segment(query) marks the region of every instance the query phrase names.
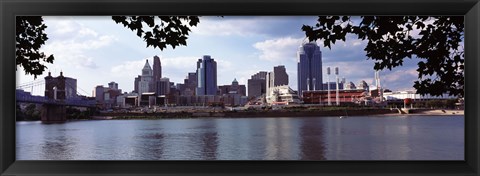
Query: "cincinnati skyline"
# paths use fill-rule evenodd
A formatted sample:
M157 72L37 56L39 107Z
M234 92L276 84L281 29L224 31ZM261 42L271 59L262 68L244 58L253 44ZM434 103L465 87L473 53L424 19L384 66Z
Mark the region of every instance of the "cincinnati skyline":
M114 22L110 16L93 17L75 17L45 16L44 21L47 26L46 32L50 40L39 50L55 56L54 64L45 64L48 68L43 75L38 76L36 81L45 77L49 71L56 77L62 70L65 76L77 79L78 87L86 91L90 97L92 91L96 85L106 85L112 81L118 83L119 88L126 92L131 92L134 88L134 80L141 72L146 59L153 64L153 56L159 56L162 64L162 77L166 77L175 83L182 83L189 72L195 72L197 60L205 55L210 55L217 63L218 70L217 79L217 85L230 85L233 79L238 80L239 84L246 85L249 78L260 71L273 71L273 67L284 64L289 78L289 85L292 89L297 90L297 54L298 48L305 39L304 33L301 29L302 25L315 25L317 16L238 16L232 17L202 16L197 27L192 27L186 46L180 46L173 49L169 46L162 51L154 48L146 48L146 43L132 31ZM366 41L359 40L351 36L347 36L347 42L337 42L331 49L323 46L323 42L318 41L322 55L323 83L326 79L326 67L338 67L340 71L339 77L356 84L364 80L370 85L374 84L374 78L373 61L367 59L364 49ZM394 90L413 90L413 83L417 78L417 59L406 59L403 66L388 70L381 71L382 87ZM25 75L22 68L17 68L17 85L35 80L32 75ZM43 95L43 90L33 90L32 94Z

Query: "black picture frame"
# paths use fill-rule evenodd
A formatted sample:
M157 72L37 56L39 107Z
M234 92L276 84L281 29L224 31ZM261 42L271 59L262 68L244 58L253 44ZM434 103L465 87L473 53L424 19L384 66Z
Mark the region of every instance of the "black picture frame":
M327 0L196 0L164 0L160 1L146 0L106 0L102 1L88 0L0 0L0 10L1 14L0 31L1 46L0 73L0 137L0 175L157 175L461 175L468 176L479 175L479 131L480 125L478 120L479 110L479 81L480 37L479 33L480 25L480 5L479 0ZM15 154L15 48L15 19L16 15L90 15L94 16L101 15L465 15L465 76L466 81L465 96L465 153L465 161L305 161L15 161Z

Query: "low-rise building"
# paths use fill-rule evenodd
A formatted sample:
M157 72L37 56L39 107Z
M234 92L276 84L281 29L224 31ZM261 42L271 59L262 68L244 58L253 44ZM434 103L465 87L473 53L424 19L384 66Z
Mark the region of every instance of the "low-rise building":
M269 87L267 91L268 91L266 95L266 100L267 104L271 105L274 104L297 104L301 103L301 102L298 96L298 93L292 89L287 85L283 85L281 86Z
M138 93L133 92L131 93L126 93L125 91L125 93L117 97L117 105L121 108L129 108L137 106L139 101L138 100Z
M314 91L304 91L303 94L303 102L306 104L320 104L327 105L329 97L330 97L331 106L332 104L333 106L336 102L336 91L334 90L330 90L330 96L329 95L328 90L316 90ZM367 95L366 91L362 89L357 89L353 90L339 90L339 100L340 104L351 103L358 103L364 101Z

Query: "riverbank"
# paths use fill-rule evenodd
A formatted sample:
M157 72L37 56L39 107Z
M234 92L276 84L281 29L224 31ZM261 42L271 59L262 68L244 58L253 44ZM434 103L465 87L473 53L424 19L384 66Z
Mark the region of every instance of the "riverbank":
M245 118L268 117L313 117L336 116L363 116L370 115L391 114L396 112L389 109L363 109L361 110L341 110L319 111L277 111L273 110L269 111L236 111L214 112L173 112L167 113L163 112L153 113L105 113L100 116L96 116L95 119L101 120L114 119L172 119L195 118Z
M423 109L420 109L416 110L412 110L411 115L439 115L437 116L448 115L448 116L455 115L464 116L464 110L437 110ZM405 115L404 113L403 115Z
M104 113L98 116L93 116L92 120L138 119L176 119L199 118L245 118L268 117L311 117L354 116L376 116L389 115L387 116L396 115L427 115L434 116L453 115L464 116L464 110L442 110L420 109L411 109L408 114L399 114L398 109L371 109L349 110L343 109L345 110L324 110L302 111L284 111L280 110L260 111L242 111L208 112L168 112L146 113Z
M393 115L400 115L396 109L372 109L348 110L344 109L342 110L324 110L302 111L283 111L279 110L261 111L236 111L214 112L176 112L138 113L104 113L99 116L91 117L95 120L126 119L174 119L197 118L245 118L268 117L315 117L348 116L370 116ZM463 115L463 111L457 110L445 110L444 114L442 110L412 110L410 114L400 114L404 115Z
M344 109L324 110L320 110L292 110L288 111L282 110L256 111L230 111L208 112L167 112L145 113L104 113L84 119L68 119L71 120L110 120L149 119L153 120L158 119L180 119L203 118L250 118L273 117L337 117L360 116L434 116L464 116L464 110L446 110L438 109L440 110L424 109L410 109L408 114L400 114L398 109Z

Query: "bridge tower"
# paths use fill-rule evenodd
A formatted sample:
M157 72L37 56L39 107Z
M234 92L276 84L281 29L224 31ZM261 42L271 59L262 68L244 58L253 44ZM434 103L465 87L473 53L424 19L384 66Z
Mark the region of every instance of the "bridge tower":
M50 71L45 78L45 97L52 103L47 103L43 104L43 109L41 117L42 123L61 123L66 121L66 106L63 104L66 98L65 85L65 77L63 76L63 72L60 72L60 76L56 77L52 77Z

